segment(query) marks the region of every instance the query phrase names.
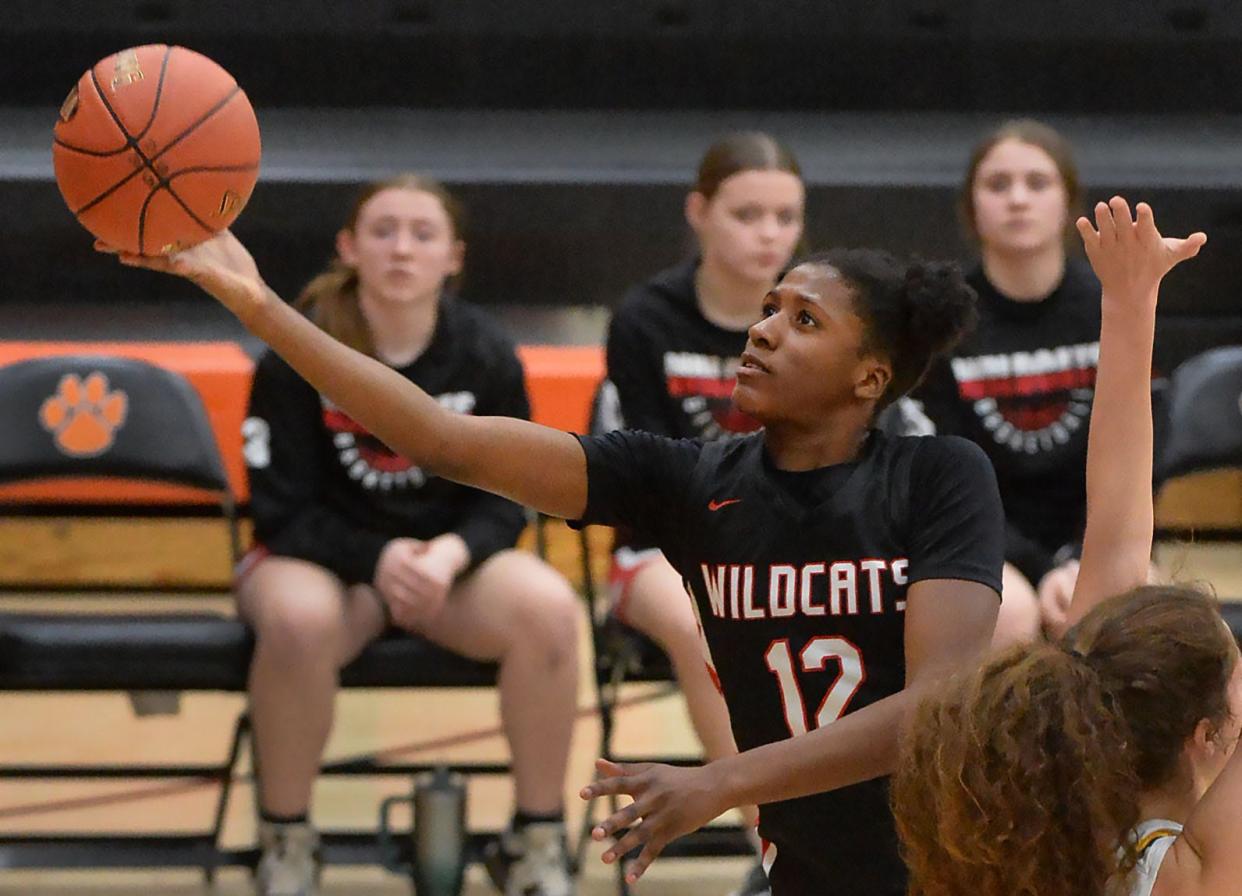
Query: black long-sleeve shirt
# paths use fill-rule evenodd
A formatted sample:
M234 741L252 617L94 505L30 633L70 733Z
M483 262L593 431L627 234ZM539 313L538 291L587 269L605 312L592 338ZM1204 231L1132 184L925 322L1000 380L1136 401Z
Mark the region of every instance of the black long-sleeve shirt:
M1054 565L1057 552L1080 541L1085 524L1086 506L1085 472L1088 431L1098 359L1100 320L1100 284L1084 261L1070 260L1061 283L1043 301L1017 302L1001 294L978 267L967 278L980 296L980 325L958 348L952 357L936 366L914 396L937 432L964 436L982 447L995 467L1006 518L1006 558L1035 585Z
M427 540L449 532L457 533L469 548L471 568L516 542L526 520L521 507L507 500L427 474L391 450L316 391L273 352L266 353L257 364L244 433L256 541L272 553L307 560L331 570L347 583L372 582L380 553L389 540L400 536ZM523 371L511 341L484 312L458 299L442 297L434 334L424 354L399 372L448 407L462 413L530 418Z

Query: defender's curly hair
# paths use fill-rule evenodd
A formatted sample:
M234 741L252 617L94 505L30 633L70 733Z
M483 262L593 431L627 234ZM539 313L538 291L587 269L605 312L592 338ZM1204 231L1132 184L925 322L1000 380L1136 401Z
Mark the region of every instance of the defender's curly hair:
M1093 610L1062 644L1019 645L995 657L980 670L962 676L918 706L903 740L903 754L892 783L893 806L915 896L1102 896L1112 883L1123 882L1135 864L1127 834L1138 821L1140 793L1165 785L1181 767L1183 745L1204 718L1218 731L1230 715L1226 689L1239 654L1213 598L1190 588L1146 586L1110 600Z

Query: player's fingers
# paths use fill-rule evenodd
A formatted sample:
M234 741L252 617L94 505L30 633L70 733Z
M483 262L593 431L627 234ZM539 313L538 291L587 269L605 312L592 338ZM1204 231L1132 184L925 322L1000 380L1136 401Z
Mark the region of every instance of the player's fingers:
M1172 249L1173 263L1175 265L1196 256L1207 241L1207 235L1202 232L1197 232L1184 239L1173 241Z
M1089 219L1085 216L1079 216L1075 223L1078 231L1085 243L1090 242L1098 242L1099 235Z
M1154 213L1149 204L1145 202L1139 202L1135 208L1135 225L1136 233L1140 240L1149 244L1157 244L1161 238L1154 220Z
M601 759L597 761L597 768L600 774L605 776L589 783L580 790L581 799L589 800L604 795L635 794L633 779L623 773L617 765ZM601 762L613 767L609 770L601 769Z
M584 799L591 799L606 795L636 795L639 791L635 781L627 775L618 777L598 779L585 786L581 792Z
M610 815L592 829L592 838L598 840L602 840L634 825L642 816L642 811L636 801Z
M1129 204L1122 196L1114 196L1109 202L1109 207L1112 213L1112 220L1118 242L1123 245L1129 245L1133 243L1136 237L1135 232L1135 226Z
M627 867L626 880L631 884L637 881L661 853L666 843L660 838L653 837L644 847L639 856Z
M595 767L598 773L603 776L609 778L618 777L635 772L640 771L644 764L630 763L620 763L601 757L595 761Z
M1098 233L1098 243L1105 246L1114 243L1116 238L1116 233L1111 210L1108 204L1103 202L1098 202L1095 207L1096 228Z
M643 819L640 823L632 827L616 840L604 853L607 862L614 861L645 845L653 837L655 825L651 819Z

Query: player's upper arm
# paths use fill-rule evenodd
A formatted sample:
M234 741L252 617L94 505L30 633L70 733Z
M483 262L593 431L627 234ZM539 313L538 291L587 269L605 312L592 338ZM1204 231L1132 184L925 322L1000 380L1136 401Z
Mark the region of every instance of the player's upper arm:
M1164 855L1150 896L1223 896L1227 893L1232 894L1236 892L1236 877L1232 880L1230 890L1211 890L1204 887L1202 878L1203 866L1202 860L1186 836L1182 835L1177 838Z
M908 588L905 627L906 684L945 675L984 652L990 644L999 608L996 591L990 586L979 582L955 579L930 579L914 583Z

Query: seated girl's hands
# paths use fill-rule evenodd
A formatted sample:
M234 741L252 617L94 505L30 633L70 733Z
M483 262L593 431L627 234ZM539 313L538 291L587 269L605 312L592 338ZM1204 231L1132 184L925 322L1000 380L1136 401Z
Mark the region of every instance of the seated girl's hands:
M227 228L199 245L169 255L146 256L117 251L99 240L94 244L97 251L117 255L122 264L168 273L191 280L238 315L259 307L272 295L262 278L252 256Z
M594 827L590 835L597 841L625 832L602 856L603 861L610 864L641 845L641 853L626 871L626 880L632 884L641 876L669 842L698 829L730 808L722 798L722 790L718 769L712 764L696 767L679 767L650 763L615 763L600 758L595 765L602 778L581 789L580 796L584 799L610 794L626 794L635 800Z
M388 606L395 624L408 631L418 631L440 613L457 576L469 561L468 549L457 535L447 534L425 542L411 538L398 538L390 540L381 553L375 572L374 585Z
M1095 208L1095 228L1085 216L1078 219L1077 226L1090 262L1101 283L1105 309L1112 302L1127 305L1135 300L1149 302L1154 306L1158 285L1165 274L1178 264L1196 256L1208 238L1200 231L1183 239L1163 237L1156 227L1151 206L1141 202L1136 206L1136 216L1132 217L1129 206L1123 198L1115 196L1107 203L1099 202Z

